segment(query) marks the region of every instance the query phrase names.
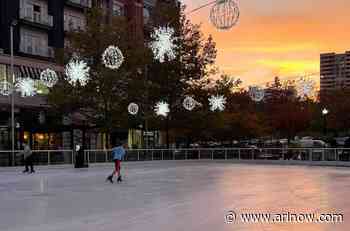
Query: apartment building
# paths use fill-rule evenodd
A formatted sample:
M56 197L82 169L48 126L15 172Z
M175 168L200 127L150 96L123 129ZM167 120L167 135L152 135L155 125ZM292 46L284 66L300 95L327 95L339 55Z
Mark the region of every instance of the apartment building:
M56 51L64 48L65 42L65 34L70 30L83 29L86 25L86 19L85 14L88 9L94 6L101 6L109 16L123 15L132 23L130 29L138 38L143 36L144 17L149 15L144 8L152 9L152 0L145 8L143 0L0 0L0 81L11 81L10 62L11 45L10 40L10 25L13 25L14 74L16 79L26 77L39 80L41 71L47 68L53 69L61 76L64 72L64 67L55 63ZM49 117L49 106L44 95L22 98L16 94L15 101L16 135L17 139L16 145L19 149L21 142L30 142L33 148L73 148L76 136L80 137L83 132L79 123L74 127L74 118L64 118L55 126L48 125ZM0 149L9 149L11 128L9 123L10 113L10 96L0 96ZM91 142L91 146L97 146L96 142Z
M321 92L324 91L345 88L350 88L350 50L342 54L330 53L325 53L320 55L320 88Z

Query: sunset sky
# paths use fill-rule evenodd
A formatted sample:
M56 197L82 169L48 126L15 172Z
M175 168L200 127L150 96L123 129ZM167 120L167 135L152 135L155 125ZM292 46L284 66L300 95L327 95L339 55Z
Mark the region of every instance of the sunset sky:
M263 84L273 79L277 75L283 78L294 78L300 75L313 74L313 78L319 82L319 54L325 52L343 52L350 49L350 0L236 0L240 8L240 20L237 26L228 31L219 31L211 25L209 18L210 6L189 16L193 23L202 23L202 29L205 34L212 34L217 43L218 53L217 64L223 72L231 74L242 79L245 87L251 84ZM187 6L187 11L206 3L211 0L183 0Z

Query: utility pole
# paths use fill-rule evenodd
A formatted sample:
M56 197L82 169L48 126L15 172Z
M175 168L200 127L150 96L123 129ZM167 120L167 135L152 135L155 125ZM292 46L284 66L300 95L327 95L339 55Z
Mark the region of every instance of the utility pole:
M14 35L13 37L14 32L14 28L17 24L17 22L18 21L14 20L11 22L10 29L10 36L11 56L10 60L11 64L11 110L11 131L12 151L12 164L14 167L15 163L15 127L14 108L14 104L15 98L14 100L15 94L15 83L14 64L14 39Z

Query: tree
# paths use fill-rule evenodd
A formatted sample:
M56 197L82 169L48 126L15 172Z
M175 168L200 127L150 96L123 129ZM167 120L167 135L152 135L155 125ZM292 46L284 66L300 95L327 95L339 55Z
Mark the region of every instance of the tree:
M134 81L134 77L137 72L137 68L145 62L146 55L144 54L145 50L142 42L138 42L130 33L126 33L129 22L123 17L116 16L108 20L104 17L102 10L98 8L93 8L87 14L87 25L85 29L74 31L68 34L68 45L65 49L66 59L66 64L74 54L80 58L89 62L90 70L90 79L86 86L77 85L73 86L63 79L53 89L49 95L49 101L60 112L66 114L78 113L82 115L89 124L104 133L109 134L117 128L124 127L128 122L128 113L126 109L130 98L137 98L138 93L130 91L129 87L137 85ZM115 45L119 47L124 55L125 60L122 66L117 70L112 70L105 67L101 61L102 54L109 45Z
M213 65L215 61L217 52L215 47L215 43L210 35L206 40L200 30L200 26L191 23L186 17L184 12L185 8L180 8L176 0L167 2L157 1L157 3L153 17L154 26L169 26L175 29L176 43L177 47L176 51L177 57L173 60L168 60L164 63L160 63L154 60L150 68L150 74L153 87L152 89L153 101L164 100L169 103L171 111L165 120L163 125L167 133L167 146L169 146L170 139L169 134L169 130L178 130L179 126L182 127L181 123L183 116L182 100L191 90L191 85L196 81L200 81L210 75L215 69Z

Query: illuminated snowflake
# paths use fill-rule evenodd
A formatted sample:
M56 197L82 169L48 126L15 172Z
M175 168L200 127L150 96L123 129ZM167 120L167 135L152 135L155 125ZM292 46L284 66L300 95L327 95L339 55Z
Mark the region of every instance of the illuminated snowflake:
M218 96L212 96L207 100L209 100L210 110L213 111L219 110L220 111L224 111L225 109L226 99L225 97L221 95L216 95Z
M198 105L200 105L200 103L199 103L191 97L189 96L188 96L184 99L183 103L183 107L187 110L190 111L194 110L194 108Z
M121 66L124 61L124 57L120 49L116 46L109 46L104 52L102 56L102 60L105 66L108 68L116 70L117 69Z
M65 73L70 84L74 86L79 82L81 86L85 86L87 83L89 79L89 75L90 67L88 67L87 63L82 60L77 59L79 58L74 58L66 65L65 69Z
M7 81L3 81L1 82L0 83L0 95L2 95L7 96L11 94L11 83L10 83Z
M165 102L162 101L157 103L154 110L157 115L166 117L170 111L169 106L169 104Z
M177 47L175 43L174 43L176 39L174 36L175 32L173 28L167 27L160 27L156 29L155 29L153 33L151 34L151 38L155 41L151 42L150 47L154 53L155 59L160 60L158 61L162 63L164 62L166 58L170 61L176 58L175 50Z
M21 94L22 97L31 96L37 95L36 94L35 81L33 79L29 78L22 78L24 79L20 79L16 85L17 89Z
M128 111L131 115L135 115L137 114L139 110L139 106L138 105L134 103L130 103L128 106Z
M307 98L311 96L314 92L316 83L315 82L314 80L305 78L299 78L301 79L297 80L296 85L297 92L299 97L303 98Z
M47 69L41 72L40 77L41 82L46 86L50 88L54 86L57 82L58 81L58 77L55 71L52 70L48 68Z
M262 101L264 98L265 94L265 90L257 86L250 86L249 89L249 95L253 101L258 102Z

